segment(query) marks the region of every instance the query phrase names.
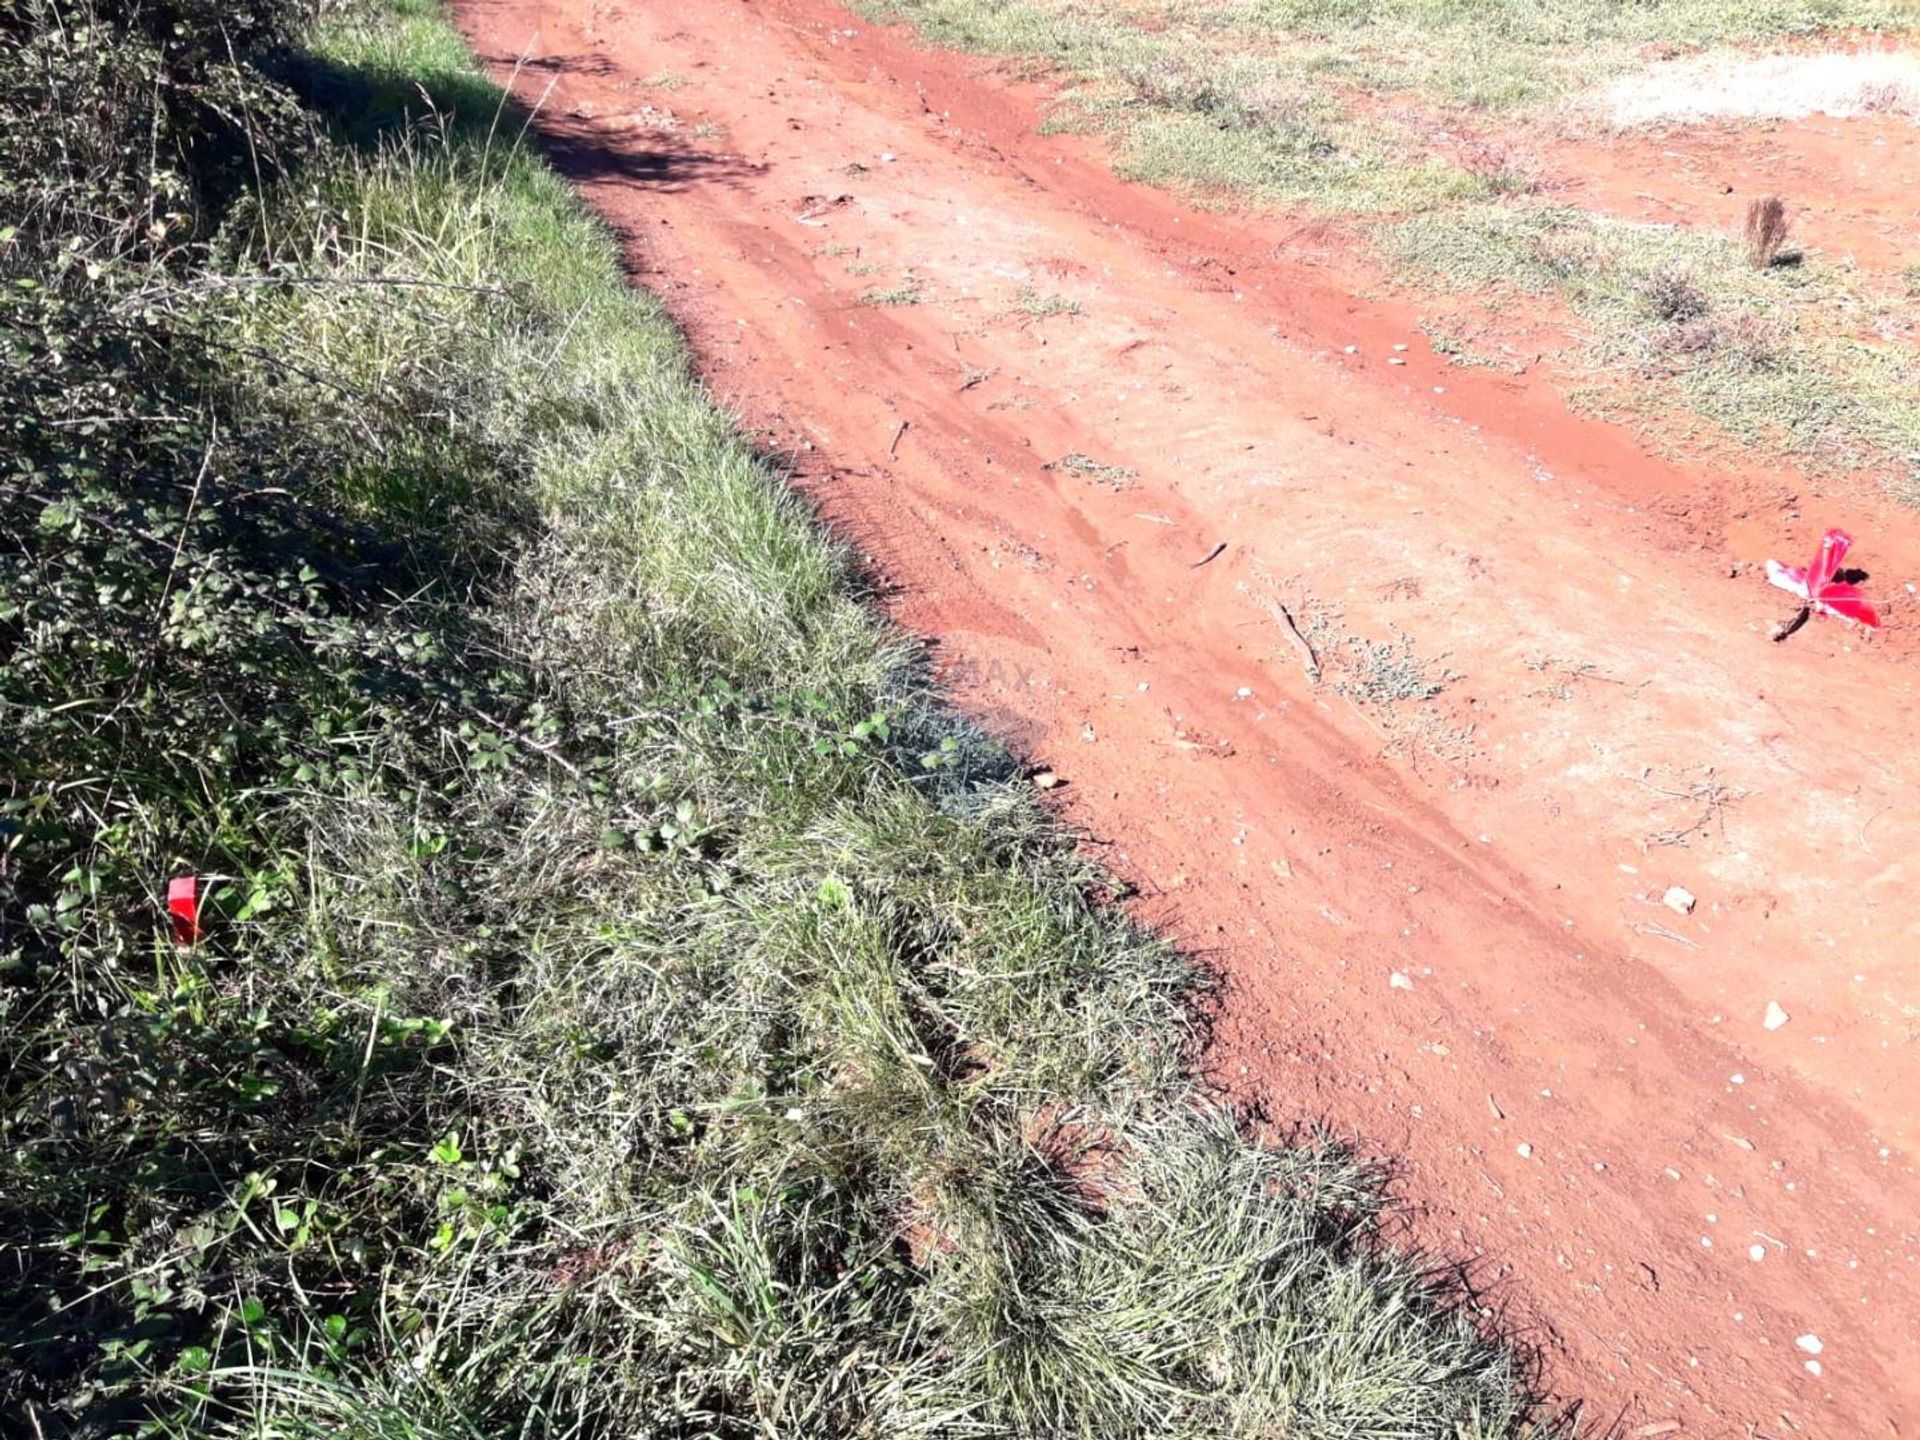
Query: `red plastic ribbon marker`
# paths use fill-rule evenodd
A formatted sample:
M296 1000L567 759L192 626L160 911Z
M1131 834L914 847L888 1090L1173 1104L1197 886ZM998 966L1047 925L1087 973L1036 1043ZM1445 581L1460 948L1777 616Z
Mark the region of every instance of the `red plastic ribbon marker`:
M199 918L199 900L196 876L189 875L174 878L169 882L167 907L171 922L173 940L177 945L192 946L200 939L202 933Z
M1874 606L1857 586L1837 579L1844 558L1852 543L1851 537L1842 529L1830 528L1825 532L1819 550L1809 568L1789 567L1770 559L1765 563L1769 583L1803 600L1814 612L1820 612L1876 629L1880 623Z

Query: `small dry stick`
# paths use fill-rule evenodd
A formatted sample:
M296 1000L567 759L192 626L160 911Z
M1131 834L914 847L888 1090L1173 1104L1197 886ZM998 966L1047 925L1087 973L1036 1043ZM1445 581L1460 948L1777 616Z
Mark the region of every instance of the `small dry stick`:
M1200 560L1192 564L1189 568L1199 568L1206 565L1224 552L1227 547L1227 542L1223 541L1218 543Z
M1276 602L1276 608L1290 639L1301 654L1305 671L1311 683L1318 684L1321 678L1321 667L1314 649L1302 633L1285 605Z
M1646 838L1645 846L1683 844L1691 836L1717 824L1724 836L1724 810L1726 806L1745 797L1745 792L1731 789L1717 780L1712 767L1706 766L1702 780L1681 790L1655 784L1647 779L1645 770L1635 779L1641 786L1671 799L1698 802L1704 807L1698 818L1684 828L1658 832Z
M1770 638L1776 643L1782 642L1794 634L1808 622L1812 613L1811 605L1801 607L1789 622L1776 622Z
M1691 949L1700 949L1699 944L1691 939L1662 926L1650 924L1635 924L1631 928L1638 934L1665 939Z
M901 439L908 428L910 421L902 420L895 431L889 446L888 455L890 459L895 457Z

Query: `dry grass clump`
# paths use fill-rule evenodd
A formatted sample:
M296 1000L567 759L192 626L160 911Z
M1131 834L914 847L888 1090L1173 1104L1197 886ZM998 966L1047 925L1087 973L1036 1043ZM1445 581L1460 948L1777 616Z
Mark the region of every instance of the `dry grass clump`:
M1756 269L1765 270L1781 262L1785 253L1784 248L1791 229L1791 219L1784 200L1777 195L1752 200L1746 210L1744 236L1749 261Z
M1644 290L1649 309L1658 320L1677 325L1695 321L1705 314L1710 304L1703 289L1684 269L1674 264L1662 267L1647 283Z
M1497 137L1475 139L1462 148L1460 159L1461 167L1477 180L1488 194L1496 196L1528 196L1538 194L1546 185L1546 169L1538 154L1515 141Z

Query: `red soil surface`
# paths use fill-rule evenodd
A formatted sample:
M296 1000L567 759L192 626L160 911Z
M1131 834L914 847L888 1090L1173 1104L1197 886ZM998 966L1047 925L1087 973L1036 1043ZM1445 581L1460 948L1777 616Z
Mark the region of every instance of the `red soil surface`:
M1279 221L1195 213L1165 195L1115 180L1089 141L1036 134L1043 94L819 0L458 0L455 11L481 54L530 101L558 161L625 238L636 271L688 327L709 382L797 465L796 481L892 583L899 620L933 640L961 701L1063 776L1064 810L1143 893L1137 909L1219 965L1230 984L1212 1061L1222 1082L1282 1120L1327 1119L1395 1160L1407 1238L1469 1267L1489 1313L1541 1351L1550 1390L1630 1434L1851 1437L1911 1433L1920 1419L1914 1148L1920 1018L1913 604L1920 543L1913 520L1864 501L1813 500L1803 479L1663 463L1625 432L1571 414L1541 368L1519 377L1451 368L1423 342L1411 301L1356 299L1351 261L1304 262L1300 231ZM1758 573L1766 555L1801 564L1824 524L1848 524L1891 624L1876 638L1819 620L1777 645L1768 630L1791 606ZM1453 677L1437 698L1388 700L1394 667L1369 663L1339 637L1399 643ZM1033 316L1015 304L1022 287L1079 302L1081 315ZM861 303L912 272L920 304ZM1048 465L1075 454L1137 476ZM1688 915L1661 903L1676 884L1699 898Z

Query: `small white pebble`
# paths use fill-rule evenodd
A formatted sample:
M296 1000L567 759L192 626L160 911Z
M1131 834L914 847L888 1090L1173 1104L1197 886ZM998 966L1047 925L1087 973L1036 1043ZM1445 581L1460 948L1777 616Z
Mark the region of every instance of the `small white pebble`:
M1752 1261L1757 1263L1763 1261L1767 1255L1764 1245L1756 1244L1749 1247L1749 1256Z
M1516 1152L1521 1158L1526 1159L1531 1158L1533 1151L1532 1146L1528 1143L1522 1142L1516 1146Z
M1809 1360L1803 1363L1806 1370L1813 1376L1817 1378L1822 1375L1822 1365L1820 1361L1816 1360Z
M1817 1334L1809 1333L1798 1336L1795 1343L1797 1347L1811 1355L1818 1355L1823 1352L1824 1346Z
M1415 987L1412 979L1404 973L1396 971L1390 973L1390 987L1397 990L1406 990L1411 991Z
M1791 1017L1776 1001L1768 1001L1763 1021L1764 1028L1768 1031L1777 1031L1788 1023Z
M1730 1083L1737 1086L1745 1083L1746 1078L1743 1073L1736 1072L1729 1077Z

